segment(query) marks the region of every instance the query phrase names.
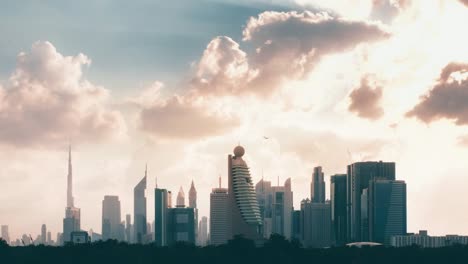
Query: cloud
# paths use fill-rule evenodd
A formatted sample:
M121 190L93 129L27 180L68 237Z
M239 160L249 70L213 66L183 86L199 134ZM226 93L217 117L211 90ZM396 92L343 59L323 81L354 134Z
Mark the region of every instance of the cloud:
M459 0L460 2L464 4L464 5L468 7L468 0Z
M256 71L250 69L247 58L247 54L239 48L239 44L230 38L225 36L221 36L213 39L207 46L199 63L198 64L196 76L192 82L202 94L209 94L222 95L228 93L236 94L240 90L245 88L250 80L256 76Z
M76 56L62 56L50 42L37 42L33 44L30 52L21 52L17 58L17 66L4 88L0 88L0 142L4 144L24 147L31 146L48 146L65 142L70 140L77 141L97 141L106 139L122 132L126 128L123 119L119 112L110 110L105 107L105 103L109 96L108 90L94 85L83 78L82 67L91 64L90 59L81 53Z
M372 120L378 119L384 114L384 110L380 105L380 100L381 102L383 92L381 87L378 87L374 84L370 85L368 77L363 77L361 80L360 87L352 91L350 95L351 103L349 106L349 111L354 112L360 117L365 118Z
M263 96L269 96L279 88L285 81L304 78L324 55L348 51L362 43L376 41L390 36L381 24L363 21L334 18L327 13L297 12L278 12L268 11L260 14L256 17L251 17L243 31L243 42L253 46L253 50L248 53L241 50L239 44L227 37L217 37L210 42L205 50L201 59L197 66L197 73L192 83L197 91L203 94L226 95L235 95L247 93Z
M372 7L370 15L370 18L379 20L385 23L390 23L403 9L407 8L410 4L410 0L372 0Z
M204 138L210 136L214 136L227 133L238 126L240 122L238 118L211 110L209 106L209 102L196 100L194 98L175 95L166 99L159 99L155 101L150 105L144 106L140 113L141 129L147 133L158 138L169 139L181 139L190 140Z
M415 117L424 122L429 123L444 118L454 120L457 125L468 125L468 64L460 63L450 63L442 70L439 79L429 93L421 97L421 101L410 111L405 115L408 117Z

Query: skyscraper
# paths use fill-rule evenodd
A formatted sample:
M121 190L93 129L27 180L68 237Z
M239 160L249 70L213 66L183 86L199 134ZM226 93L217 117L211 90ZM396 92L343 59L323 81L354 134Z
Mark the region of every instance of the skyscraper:
M381 243L385 245L391 245L391 236L401 236L406 235L407 229L406 195L406 183L403 181L390 180L374 179L369 183L369 199L368 203L369 232L370 241Z
M332 231L333 235L334 243L339 246L346 244L346 231L347 223L346 219L347 215L346 206L346 174L338 174L331 176L330 194L331 202L331 209Z
M67 206L65 210L65 217L63 220L63 226L62 243L71 242L71 233L74 232L80 231L80 209L75 207L74 204L72 179L72 166L71 149L71 145L69 148L68 175L67 180Z
M213 188L210 197L210 216L209 220L210 224L210 244L215 245L219 245L227 243L229 230L228 225L228 190L221 187L221 176L219 179L219 188Z
M197 192L195 188L193 180L192 179L191 186L189 192L189 207L193 208L197 208Z
M293 200L293 193L291 190L291 179L289 178L285 181L284 186L271 186L271 182L267 181L261 180L256 184L255 188L257 200L259 204L260 213L263 221L263 234L265 238L269 238L271 234L279 234L291 240L292 230L291 232L292 224Z
M194 225L195 233L195 237L197 241L198 239L198 217L197 198L197 192L194 185L194 181L192 179L191 186L189 192L189 206L190 208L194 208L194 213L195 221L194 220L195 227Z
M363 200L367 195L366 189L368 189L370 181L374 179L380 179L395 180L395 163L391 162L384 162L381 161L377 162L359 162L348 165L347 172L347 237L348 242L355 242L368 241L369 239L367 221L361 221L361 216L366 212L362 212L367 208L361 208L362 206L367 204L367 202Z
M43 245L46 245L47 239L47 229L45 224L44 223L41 227L41 239L40 243Z
M169 203L168 191L166 189L162 189L156 188L155 191L155 231L154 229L155 235L155 242L157 246L167 246L168 237L167 236L168 214L168 210L170 206Z
M182 186L181 186L178 193L176 203L176 207L185 207L185 196Z
M178 242L185 242L195 244L195 217L194 213L195 209L187 207L178 207L174 208L168 208L167 235L167 244L172 245Z
M208 237L208 218L205 216L203 216L199 222L198 235L198 245L201 246L205 246L207 245Z
M121 211L119 197L117 196L105 195L102 204L102 238L104 241L110 239L123 240L120 229L121 223Z
M228 157L228 176L229 181L228 196L228 215L229 239L230 239L237 235L242 235L246 238L259 242L262 242L262 221L256 196L253 184L247 164L242 158L245 153L244 147L240 146L234 147L234 156L230 155Z
M305 247L312 247L319 248L328 247L332 245L331 229L331 208L330 203L313 203L308 199L301 201L300 229L301 237L302 242Z
M53 245L52 236L51 232L49 230L47 233L47 245Z
M1 228L1 238L7 242L8 244L10 243L9 230L8 225L2 225Z
M311 186L311 201L314 203L324 203L325 201L325 187L324 174L320 165L319 167L315 167L313 172Z
M131 243L133 241L132 238L132 230L131 214L127 214L126 217L125 237L126 242Z
M134 190L134 238L135 243L143 243L145 238L147 234L147 217L146 212L147 208L147 203L145 194L147 179L147 169L145 169L145 175L135 187Z

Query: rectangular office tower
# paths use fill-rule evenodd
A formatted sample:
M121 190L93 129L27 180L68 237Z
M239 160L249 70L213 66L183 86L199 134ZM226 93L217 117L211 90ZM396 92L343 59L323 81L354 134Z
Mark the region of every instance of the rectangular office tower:
M365 200L368 195L366 190L369 186L369 182L374 179L395 180L395 162L384 162L380 161L378 162L359 162L348 165L347 170L347 238L348 242L354 242L369 241L368 227L368 223L364 221L361 221L361 217L362 211L366 208L360 208L367 203Z
M170 206L168 197L169 193L166 189L161 189L155 188L155 226L154 230L155 234L155 242L157 246L167 246L167 231L168 211Z
M119 197L117 196L105 195L102 204L102 238L104 241L109 239L113 239L123 241L125 235L124 231L124 227L121 223L121 211Z
M340 246L346 244L346 226L347 224L346 219L347 215L346 206L346 174L337 174L331 176L330 194L331 202L331 209L332 231L334 244Z
M322 248L326 247L330 247L332 245L331 228L331 208L330 203L313 203L308 199L301 201L300 226L301 239L304 247Z
M406 234L407 228L406 191L406 183L403 181L398 181L376 179L370 182L368 194L368 213L369 233L370 241L381 243L385 245L391 245L391 236L401 236Z
M287 239L291 239L292 218L293 206L293 193L291 190L291 179L289 178L285 181L284 186L272 186L270 181L261 180L256 184L255 189L257 200L259 204L260 214L263 221L263 236L268 239L273 234L278 234L283 236Z
M177 207L175 208L170 208L168 211L168 218L167 227L168 231L167 242L168 245L172 245L178 242L184 242L188 243L195 244L195 208L183 207Z
M227 188L221 188L221 182L218 188L213 188L210 197L210 216L209 220L210 226L210 245L219 245L227 243L228 237L228 220L227 216L228 198L228 192Z

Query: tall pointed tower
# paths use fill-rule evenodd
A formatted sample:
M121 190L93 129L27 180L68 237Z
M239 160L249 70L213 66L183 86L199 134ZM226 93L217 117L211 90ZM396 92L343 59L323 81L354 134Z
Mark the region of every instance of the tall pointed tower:
M179 190L179 192L177 196L176 206L179 207L185 207L185 196L182 186L181 186Z
M71 145L69 145L69 151L68 168L67 187L67 207L74 207L73 195L72 176L72 164L71 149Z
M193 180L192 179L191 187L189 191L189 207L192 208L197 208L197 192L195 188Z
M67 204L65 212L65 217L63 220L63 231L61 245L71 241L71 233L77 231L81 231L80 224L80 209L75 207L74 204L72 182L72 169L71 148L71 144L69 147L68 171L67 182Z
M147 166L145 169L145 175L140 181L134 188L134 242L140 244L144 242L145 237L147 234L147 202L145 194L145 191L147 187Z

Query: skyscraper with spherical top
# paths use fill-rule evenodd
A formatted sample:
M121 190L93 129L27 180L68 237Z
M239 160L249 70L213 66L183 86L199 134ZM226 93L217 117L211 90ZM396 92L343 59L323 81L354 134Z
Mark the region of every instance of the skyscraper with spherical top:
M237 235L241 235L246 238L251 239L258 242L262 241L262 221L254 187L252 179L250 175L249 168L243 158L246 150L241 146L236 146L234 149L234 155L228 155L228 213L229 237L232 238Z

